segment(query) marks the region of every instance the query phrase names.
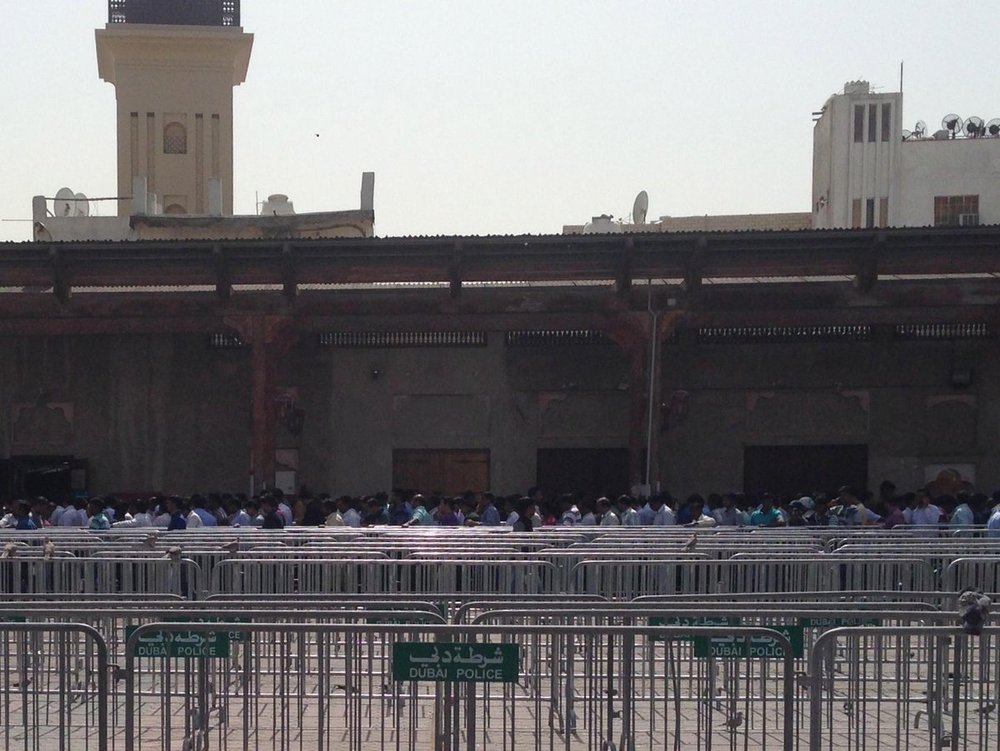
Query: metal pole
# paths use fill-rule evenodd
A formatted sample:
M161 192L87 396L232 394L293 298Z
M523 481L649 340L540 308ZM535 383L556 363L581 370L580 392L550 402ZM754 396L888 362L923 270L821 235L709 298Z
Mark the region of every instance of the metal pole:
M645 484L648 492L652 492L651 481L654 411L656 402L654 400L654 389L656 378L656 364L658 337L658 312L654 311L652 305L652 282L651 277L648 281L648 302L647 307L651 321L650 346L650 355L648 381L648 403L647 426L646 461Z

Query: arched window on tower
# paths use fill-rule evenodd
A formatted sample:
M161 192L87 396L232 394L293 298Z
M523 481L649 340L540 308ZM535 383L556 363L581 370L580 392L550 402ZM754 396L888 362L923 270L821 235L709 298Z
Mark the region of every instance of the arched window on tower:
M164 128L163 141L163 150L164 154L187 154L187 132L185 126L178 122L173 121L166 124Z

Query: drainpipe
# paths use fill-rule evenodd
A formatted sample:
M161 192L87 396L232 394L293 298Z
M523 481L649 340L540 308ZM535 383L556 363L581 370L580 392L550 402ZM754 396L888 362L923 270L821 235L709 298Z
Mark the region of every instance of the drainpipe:
M658 312L653 309L652 302L652 282L651 277L648 281L648 298L647 309L650 316L650 351L648 391L647 439L646 446L647 451L646 462L645 482L648 492L652 493L651 477L653 440L654 410L658 401L654 394L658 337Z

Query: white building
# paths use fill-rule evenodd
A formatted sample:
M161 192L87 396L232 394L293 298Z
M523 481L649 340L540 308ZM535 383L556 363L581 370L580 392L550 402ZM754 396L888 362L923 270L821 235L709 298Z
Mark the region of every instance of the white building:
M1000 223L1000 119L984 122L982 118L946 116L933 133L921 122L912 131L902 129L902 93L874 93L866 80L847 83L842 93L830 96L814 126L813 181L813 227L819 229L924 226L953 226Z
M692 232L946 226L975 226L979 224L1000 224L1000 119L946 115L939 129L931 129L921 121L911 130L904 130L902 116L903 93L875 93L867 80L846 83L842 93L831 95L819 113L814 128L812 206L809 212L741 215L663 216L650 222L613 224L617 232ZM612 231L607 217L598 217L587 225L564 225L564 234Z

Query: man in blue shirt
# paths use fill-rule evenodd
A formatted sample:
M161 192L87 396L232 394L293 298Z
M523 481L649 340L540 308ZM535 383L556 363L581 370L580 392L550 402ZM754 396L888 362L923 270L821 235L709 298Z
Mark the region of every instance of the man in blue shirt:
M407 523L412 517L413 513L410 505L406 502L403 490L396 488L391 493L388 504L388 517L390 525L401 526Z
M479 523L483 526L499 526L501 521L499 512L494 503L494 495L491 493L482 493L479 499L478 504Z
M170 514L170 521L167 527L168 531L179 530L185 530L187 527L186 510L183 501L179 498L175 496L171 496L166 501L165 505L167 513Z
M992 538L1000 538L1000 507L990 517L987 524L987 537Z
M771 527L784 526L784 521L782 515L774 506L774 498L769 494L764 494L761 499L761 506L750 515L750 526Z

